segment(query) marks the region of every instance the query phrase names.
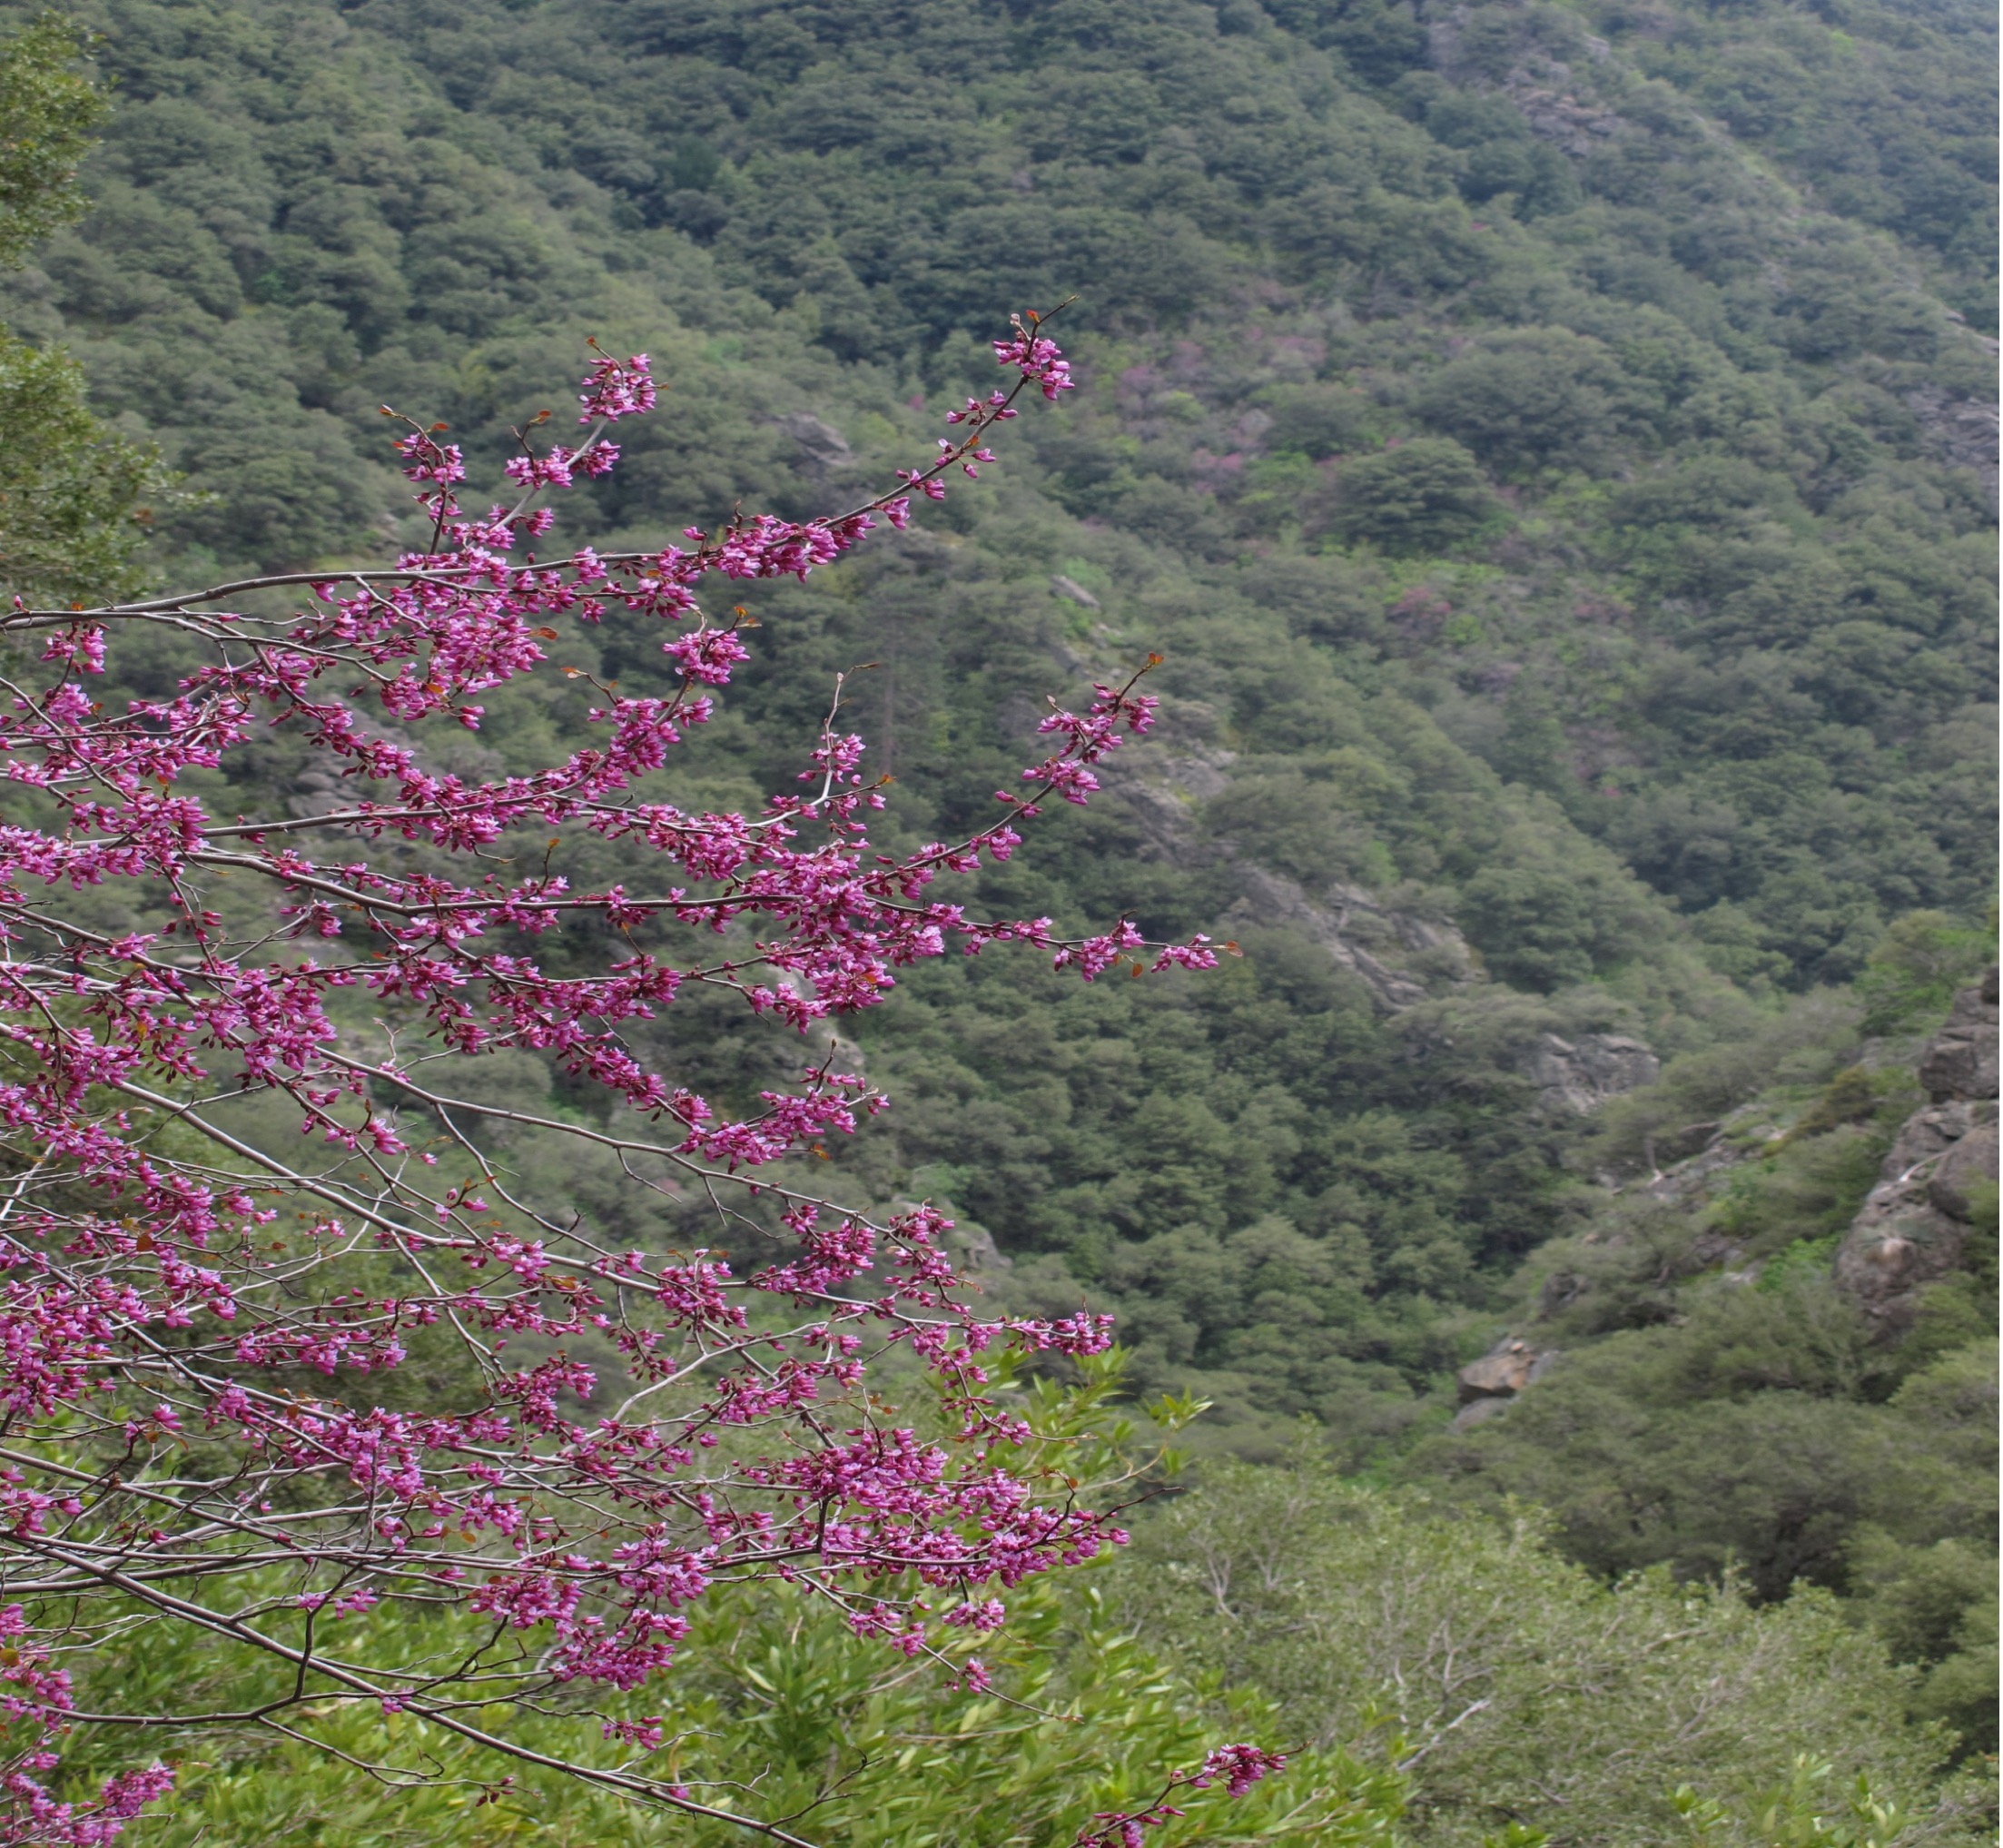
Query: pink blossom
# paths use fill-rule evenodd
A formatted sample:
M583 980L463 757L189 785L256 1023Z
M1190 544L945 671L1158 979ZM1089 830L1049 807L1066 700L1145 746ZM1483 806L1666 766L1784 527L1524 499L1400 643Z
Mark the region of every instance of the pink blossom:
M650 374L648 355L636 353L623 363L602 353L585 380L585 390L579 400L584 408L579 422L586 424L600 420L611 420L652 410L656 402L656 387Z
M1043 749L987 825L908 853L879 854L870 826L886 799L860 736L828 723L800 743L798 782L742 814L678 807L649 786L748 660L741 620L706 618L704 591L814 573L979 465L1019 393L1071 389L1063 358L1033 321L996 348L1013 381L956 412L938 456L850 512L802 521L756 513L645 551L531 556L551 509L462 509L463 451L408 419L395 445L427 532L393 567L325 578L284 615L220 591L100 612L17 608L6 622L43 637L43 680L0 702L0 766L36 801L0 825L0 1129L15 1179L0 1229L0 1401L14 1459L0 1468L0 1543L88 1585L109 1560L190 1548L211 1568L157 1594L156 1617L231 1582L236 1561L298 1562L271 1626L366 1630L385 1597L454 1601L522 1640L522 1678L636 1689L671 1666L694 1604L719 1579L793 1578L842 1605L856 1630L911 1656L1003 1623L1000 1591L1123 1541L1112 1520L1035 1462L1029 1428L989 1389L994 1348L1092 1355L1111 1340L1107 1317L981 1320L945 1252L946 1220L932 1207L877 1214L806 1192L799 1176L889 1102L825 1051L832 1023L886 1001L915 962L1025 945L1079 973L1209 966L1209 944L1149 944L1133 923L1061 941L1046 917L983 919L941 897L936 881L1009 859L1046 799L1089 800L1103 758L1153 721L1138 674L1045 719ZM614 1150L641 1184L766 1216L785 1242L745 1276L706 1250L636 1251L586 1202L541 1201L537 1181L488 1167L477 1061L499 1052L543 1061L573 1102L510 1113ZM60 1608L0 1608L0 1713L34 1736L0 1776L0 1843L103 1843L172 1784L159 1767L111 1779L93 1803L56 1804L42 1784L71 1695L56 1642L126 1612L65 1595ZM454 772L420 726L482 723L481 693L561 666L567 637L608 618L666 628L652 684L607 688L573 746L517 773ZM692 983L807 1035L803 1072L737 1111L691 1090L645 1052ZM655 405L647 358L597 351L579 398L589 436L506 464L512 489L559 493L618 464L599 427ZM201 657L172 692L110 712L88 690L111 636L167 619ZM247 745L276 733L321 770L311 814L246 817L205 798ZM441 1337L464 1342L482 1388L462 1404L344 1390ZM923 1441L872 1398L866 1356L901 1345L947 1408L948 1435ZM298 1127L291 1153L243 1144L217 1093L263 1098ZM455 1688L384 1673L357 1687L388 1712L449 1716ZM71 912L65 894L104 885L148 920L108 935ZM1215 1754L1199 1776L1237 1788L1275 1766ZM636 869L600 889L572 878L612 853ZM656 1750L660 1722L619 1722L607 1736ZM145 1574L114 1587L143 1607L157 1593ZM113 1463L84 1481L67 1459L88 1452ZM231 1461L183 1469L192 1441ZM944 1608L889 1599L914 1583ZM203 904L225 874L241 901Z

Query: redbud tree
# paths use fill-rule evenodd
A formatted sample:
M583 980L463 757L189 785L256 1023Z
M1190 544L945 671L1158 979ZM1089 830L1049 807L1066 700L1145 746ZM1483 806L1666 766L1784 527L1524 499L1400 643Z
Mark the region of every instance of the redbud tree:
M266 577L145 601L5 614L0 759L10 791L0 858L0 1843L102 1843L173 1783L160 1764L59 1801L63 1737L79 1723L183 1729L208 1719L285 1727L298 1705L360 1702L521 1757L498 1714L558 1708L627 1750L582 1754L561 1767L648 1805L725 1813L647 1766L666 1725L592 1710L669 1672L692 1606L712 1587L776 1578L839 1606L857 1632L982 1685L967 1638L1002 1625L1011 1586L1119 1543L1118 1491L1100 1501L996 1389L997 1368L1106 1348L1108 1319L987 1316L950 1262L938 1211L873 1211L802 1188L797 1160L886 1104L828 1045L826 1023L885 1002L907 964L1025 944L1080 974L1211 965L1206 940L1150 944L1131 924L1064 940L1047 918L977 919L935 885L1010 856L1046 804L1087 800L1098 762L1151 721L1138 675L1043 721L1048 748L967 837L883 855L869 834L886 796L838 711L801 748L801 780L752 814L700 812L661 799L659 773L746 661L741 610L719 618L701 600L706 583L808 577L979 468L1018 400L1071 390L1068 365L1032 314L994 347L1007 386L952 413L939 454L853 511L800 522L745 515L652 551L536 555L553 521L543 498L617 466L616 425L655 406L647 360L593 352L575 442L519 441L503 505L469 511L463 456L441 427L406 422L398 446L429 536L389 567ZM663 664L653 689L603 687L587 741L534 773L476 781L430 768L423 726L480 726L482 692L554 667L547 645L611 615L658 625ZM627 1250L577 1211L555 1211L482 1152L496 1118L587 1141L645 1185L775 1239L770 1261L735 1267L710 1248ZM285 1665L287 1693L251 1713L86 1711L72 1680L79 1654L161 1624L206 1632ZM656 1068L636 1033L696 989L719 990L804 1037L798 1081L735 1112ZM221 813L213 772L274 729L301 742L340 794L327 813ZM454 1072L498 1052L530 1053L614 1109L544 1115L482 1102ZM152 628L200 653L168 698L95 699L107 655ZM1137 1841L1183 1789L1243 1785L1274 1762L1238 1746L1169 1779L1154 1810L1096 1816L1081 1840ZM644 889L574 890L540 849L556 827L597 835L651 869ZM408 1614L445 1609L475 1626L453 1655L394 1646ZM448 1344L460 1364L441 1395L384 1391L413 1351ZM291 1148L246 1132L231 1111L247 1096L277 1100L297 1122ZM579 935L617 948L585 973L551 973L538 946ZM907 1423L872 1385L886 1367L931 1409ZM102 887L131 892L144 929L104 924ZM786 1824L730 1813L755 1833L797 1843ZM581 1343L618 1360L595 1370L567 1351Z

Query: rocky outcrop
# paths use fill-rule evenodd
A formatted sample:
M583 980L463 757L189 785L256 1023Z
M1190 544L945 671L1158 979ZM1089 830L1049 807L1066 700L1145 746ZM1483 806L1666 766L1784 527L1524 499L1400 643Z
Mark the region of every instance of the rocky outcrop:
M1677 1155L1664 1153L1659 1144L1650 1141L1654 1150L1651 1172L1642 1188L1651 1198L1678 1208L1688 1208L1698 1197L1711 1191L1716 1175L1737 1165L1741 1152L1722 1137L1721 1125L1703 1124L1673 1133L1672 1148L1703 1138L1692 1153ZM1614 1193L1627 1191L1619 1175L1607 1173L1596 1177Z
M782 415L775 420L778 429L794 443L804 472L816 478L853 460L851 446L840 431L818 417L802 410Z
M1997 504L1998 471L1998 407L1992 402L1958 399L1940 387L1928 386L1907 390L1903 399L1918 418L1926 447L1937 460L1977 472L1984 481L1992 509Z
M1531 131L1577 160L1590 155L1629 125L1615 110L1591 98L1595 75L1591 70L1575 71L1570 64L1527 42L1520 43L1505 68L1496 68L1491 44L1471 44L1465 33L1468 11L1460 7L1429 23L1429 60L1435 69L1459 86L1479 92L1500 89L1520 111ZM1584 35L1579 44L1590 66L1605 64L1612 51L1606 41Z
M1952 1100L1996 1100L1998 1094L1998 1020L1997 974L1993 969L1982 984L1961 992L1947 1023L1926 1050L1918 1067L1919 1081L1937 1104Z
M1616 111L1581 99L1568 89L1570 74L1564 64L1553 63L1546 73L1520 69L1512 71L1502 86L1521 112L1533 132L1575 159L1584 159L1620 131L1623 123Z
M1486 1356L1462 1368L1456 1378L1461 1408L1452 1425L1456 1431L1471 1428L1500 1412L1509 1402L1546 1373L1560 1356L1556 1349L1540 1350L1529 1342L1512 1337L1505 1339Z
M1569 1041L1549 1033L1541 1034L1523 1069L1537 1089L1540 1104L1551 1112L1589 1113L1613 1097L1653 1082L1660 1072L1660 1060L1644 1043L1623 1034L1582 1033Z
M1472 980L1474 965L1464 939L1452 926L1393 908L1365 889L1337 884L1317 901L1294 882L1253 865L1238 868L1240 896L1225 916L1227 927L1286 924L1321 944L1337 964L1357 975L1367 984L1377 1007L1390 1013L1429 999L1429 987L1418 975L1396 966L1404 956L1428 952L1431 964L1444 966L1452 980Z
M1143 855L1185 868L1211 859L1215 851L1199 839L1197 805L1222 793L1229 786L1228 768L1238 759L1235 751L1197 741L1173 746L1163 741L1154 740L1114 753L1101 773L1108 786L1124 800L1139 828Z
M1228 862L1238 895L1219 922L1221 934L1264 926L1288 926L1324 946L1335 963L1362 979L1379 1010L1392 1013L1429 999L1432 981L1460 983L1475 979L1475 961L1463 936L1450 924L1390 904L1367 888L1336 882L1313 894L1291 879L1238 858L1231 843L1205 837L1199 825L1199 805L1227 790L1235 752L1200 741L1173 745L1159 739L1119 753L1106 765L1106 780L1127 805L1146 855L1180 866Z
M1918 1073L1931 1101L1906 1120L1880 1171L1880 1181L1855 1218L1836 1255L1835 1276L1882 1335L1897 1335L1911 1323L1923 1287L1947 1275L1959 1264L1968 1232L1974 1184L1998 1176L1998 1015L1997 971L1992 968L1983 982L1959 994L1949 1021L1920 1058Z
M959 1273L964 1278L974 1279L984 1273L1005 1271L1012 1268L1013 1260L1001 1250L992 1234L984 1226L970 1220L956 1220L944 1238L945 1247Z

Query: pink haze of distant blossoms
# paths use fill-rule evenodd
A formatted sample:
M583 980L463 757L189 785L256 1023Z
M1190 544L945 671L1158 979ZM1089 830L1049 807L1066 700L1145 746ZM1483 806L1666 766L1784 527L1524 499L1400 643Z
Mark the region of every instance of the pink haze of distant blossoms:
M58 1803L46 1783L74 1707L64 1657L113 1616L194 1626L269 1651L320 1698L367 1699L505 1753L482 1705L557 1688L632 1690L668 1665L707 1586L775 1576L840 1604L855 1629L982 1684L984 1671L945 1654L948 1635L1002 1624L1008 1587L1122 1540L991 1392L994 1352L1102 1350L1107 1319L984 1319L960 1289L930 1206L874 1217L798 1190L779 1164L886 1103L832 1055L740 1117L646 1066L622 1034L698 983L800 1030L883 1001L907 964L1021 943L1081 973L1212 965L1208 942L1150 945L1131 925L1061 941L1048 918L979 921L931 893L937 877L1006 860L1047 800L1087 801L1100 760L1152 719L1137 676L1042 722L1050 745L977 834L894 857L873 850L867 823L885 797L832 712L799 782L754 815L689 812L641 791L745 659L741 613L717 622L696 600L704 579L804 578L991 458L982 442L1026 391L1070 390L1069 366L1031 315L994 348L1011 384L952 414L938 457L855 511L797 523L760 514L648 553L533 555L552 518L531 500L617 466L611 426L656 404L646 358L597 355L585 381L578 442L522 450L505 469L518 502L467 512L460 449L415 423L397 444L432 532L390 568L268 578L81 613L15 608L0 627L43 641L46 674L5 680L0 762L15 793L0 835L0 1580L1 1843L100 1844L173 1783L161 1766L113 1778L92 1801ZM666 626L662 691L602 689L591 741L538 773L477 783L429 768L409 729L428 718L479 726L479 693L538 669L561 629L624 611ZM791 1246L777 1262L740 1276L713 1252L616 1249L574 1214L554 1218L497 1175L465 1125L497 1118L585 1137L663 1191L757 1214ZM222 815L184 783L276 727L303 741L344 792L331 813L257 820ZM396 1598L454 1602L488 1618L497 1643L443 1683L432 1663L370 1669L328 1641ZM511 1049L622 1101L626 1122L592 1130L460 1098L449 1073L461 1061ZM204 650L173 696L109 713L90 694L108 642L139 626L169 627ZM415 1330L457 1337L480 1385L475 1404L399 1411L334 1385L398 1368ZM661 890L584 892L535 865L544 831L562 826L654 855ZM930 1371L946 1415L942 1439L887 1424L863 1383L871 1355L902 1348ZM1094 1817L1080 1842L1129 1843L1175 1813L1168 1795L1224 1779L1234 1795L1280 1761L1239 1745L1171 1780L1153 1810ZM567 1767L636 1801L724 1814L644 1768L659 1724L606 1719L604 1733L641 1748L626 1765ZM597 973L548 973L534 946L566 924L600 926L626 947ZM227 1104L248 1092L295 1108L304 1152L285 1156L231 1128ZM118 934L63 894L125 881L161 921ZM564 1339L589 1338L622 1357L607 1401ZM662 954L675 927L707 933L707 957ZM310 592L307 609L261 615L285 587Z

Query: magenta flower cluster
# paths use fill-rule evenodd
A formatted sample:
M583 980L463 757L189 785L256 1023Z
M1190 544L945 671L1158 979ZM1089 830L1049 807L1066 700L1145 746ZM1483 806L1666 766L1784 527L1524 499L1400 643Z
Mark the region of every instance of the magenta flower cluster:
M1248 1744L1235 1744L1214 1749L1196 1769L1171 1774L1152 1802L1140 1811L1100 1811L1076 1835L1071 1848L1146 1848L1146 1830L1163 1826L1188 1812L1172 1801L1179 1794L1207 1789L1223 1782L1228 1798L1241 1798L1255 1784L1286 1770L1287 1755Z
M332 571L84 611L15 608L0 627L41 639L44 674L0 686L0 771L15 792L0 841L0 1563L25 1591L1 1613L0 1701L10 1724L0 1842L99 1843L172 1780L157 1769L112 1782L92 1805L55 1804L43 1784L70 1701L51 1654L136 1613L223 1634L288 1664L303 1698L368 1700L506 1752L479 1717L494 1700L637 1687L671 1663L695 1603L714 1585L776 1576L841 1606L856 1630L982 1686L986 1670L946 1653L955 1634L995 1628L1010 1586L1122 1540L992 1392L991 1349L1092 1354L1111 1339L1106 1318L983 1318L952 1272L944 1219L929 1206L873 1215L802 1188L799 1162L887 1102L833 1053L740 1115L650 1066L632 1035L696 984L802 1032L885 1000L904 966L946 953L1028 944L1083 975L1213 964L1207 942L1150 945L1131 924L1067 942L1047 918L976 919L937 882L1008 858L1047 800L1086 801L1100 762L1153 717L1136 677L1043 722L1050 746L971 836L884 855L869 840L883 787L831 712L795 787L749 815L677 806L647 786L745 659L741 613L715 620L697 599L706 579L804 578L978 463L1021 392L1070 390L1068 365L1033 320L995 348L1013 382L957 412L939 458L850 513L802 522L755 515L646 552L535 557L551 516L532 500L617 464L604 430L656 402L647 360L597 354L581 397L586 438L511 460L517 504L468 510L462 451L415 423L397 445L430 536L387 569ZM601 688L590 740L535 772L479 780L443 768L421 741L427 720L479 728L481 694L546 667L549 643L615 614L665 629L656 688ZM496 1119L586 1138L647 1185L776 1233L783 1255L743 1275L710 1250L646 1251L524 1192L481 1152ZM490 1641L465 1665L369 1668L340 1639L395 1600L456 1604L485 1619ZM528 1052L615 1104L613 1116L563 1118L479 1103L451 1072L496 1052ZM107 644L153 625L201 644L204 658L171 694L112 709L90 691ZM299 741L335 792L304 815L239 815L232 764L273 734ZM422 1337L457 1339L483 1388L470 1405L369 1390ZM560 829L617 844L660 871L643 889L573 890L542 845ZM932 1439L897 1422L865 1383L870 1361L903 1348L931 1378L948 1435ZM627 1794L706 1813L699 1799L645 1771L659 1724L603 1719L632 1762L578 1772ZM537 946L564 932L618 946L594 973L553 972ZM243 1096L284 1105L298 1131L290 1151L237 1125ZM608 1379L568 1351L577 1344L620 1357ZM271 600L304 581L304 608Z
M94 1800L81 1804L55 1801L36 1776L54 1769L60 1759L48 1744L74 1705L68 1671L50 1666L50 1653L33 1634L21 1604L0 1606L0 1721L9 1736L25 1733L27 1739L0 1768L0 1844L35 1844L35 1848L100 1848L121 1833L123 1823L172 1789L173 1774L160 1764L104 1780Z

